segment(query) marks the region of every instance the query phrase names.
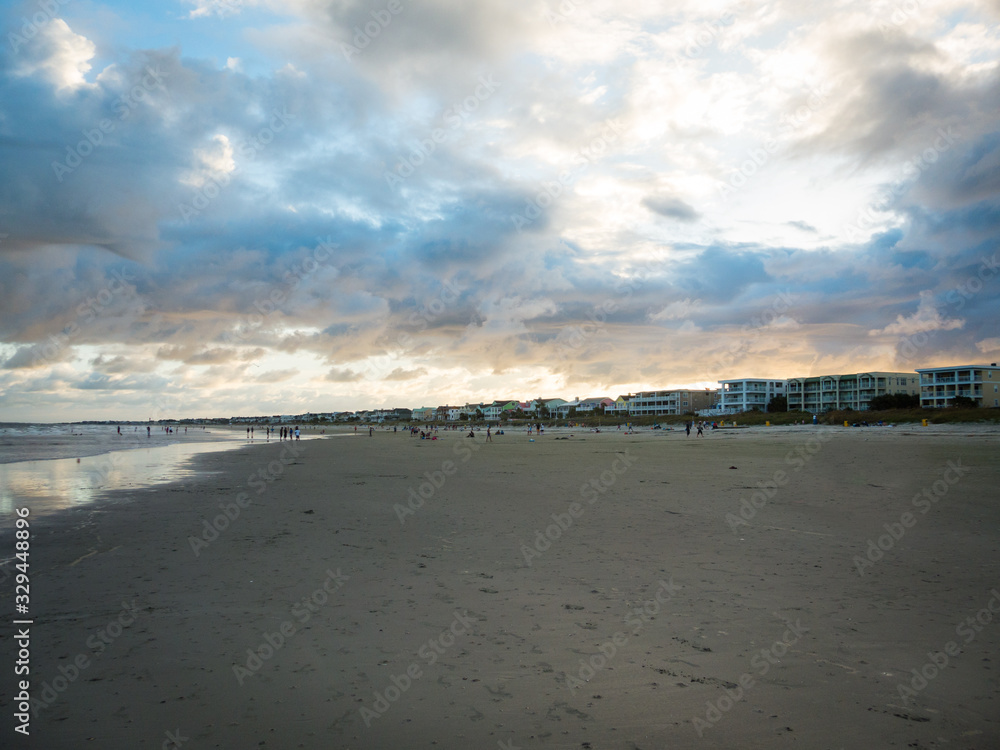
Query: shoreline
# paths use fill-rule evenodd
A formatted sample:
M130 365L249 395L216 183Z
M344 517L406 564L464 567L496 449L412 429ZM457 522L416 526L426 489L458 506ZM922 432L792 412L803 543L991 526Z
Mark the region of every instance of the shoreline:
M14 508L30 506L33 519L43 518L73 508L85 508L101 501L104 496L121 491L139 493L157 486L190 480L200 475L199 460L201 456L267 444L267 440L249 441L217 436L207 440L158 441L79 455L75 458L56 457L0 463L0 529L11 527L15 520ZM303 441L313 440L320 436L306 436Z

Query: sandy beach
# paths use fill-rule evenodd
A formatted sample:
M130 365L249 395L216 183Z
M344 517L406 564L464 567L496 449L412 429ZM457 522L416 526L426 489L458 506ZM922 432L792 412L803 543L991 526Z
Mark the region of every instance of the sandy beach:
M401 432L249 446L199 457L203 473L180 482L108 494L97 502L32 520L30 547L30 736L15 732L16 648L4 638L3 745L39 748L642 748L1000 748L998 657L1000 653L1000 429L964 426L853 429L804 427L710 431L703 439L665 430L636 434L548 431L531 442L524 432L470 439L455 431L425 442ZM1 574L7 611L13 613L15 569L9 563ZM14 531L0 532L1 558L14 555Z

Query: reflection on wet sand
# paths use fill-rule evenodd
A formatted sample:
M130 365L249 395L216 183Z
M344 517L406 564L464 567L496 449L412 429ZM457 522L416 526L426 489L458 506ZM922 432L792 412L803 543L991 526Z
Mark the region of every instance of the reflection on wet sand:
M91 503L101 494L109 491L136 488L183 479L196 473L191 458L197 454L234 449L244 444L234 442L181 444L118 451L74 459L58 459L0 464L0 526L12 525L15 507L29 507L33 518L63 509Z

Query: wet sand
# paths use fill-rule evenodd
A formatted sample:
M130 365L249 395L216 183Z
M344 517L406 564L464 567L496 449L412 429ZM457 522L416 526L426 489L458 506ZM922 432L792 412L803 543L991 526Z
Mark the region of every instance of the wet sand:
M715 431L700 439L675 431L638 434L548 432L535 441L512 431L488 444L450 432L437 441L414 440L404 433L259 445L199 458L207 474L178 483L110 495L98 503L37 519L31 542L31 694L36 703L28 741L15 734L9 709L3 723L4 744L43 748L534 748L819 748L910 747L988 748L1000 746L997 659L1000 648L1000 522L1000 435L995 428L816 429L812 427ZM2 704L11 706L15 655L5 638ZM4 558L15 542L6 531L0 535ZM13 603L13 579L5 579L2 594Z

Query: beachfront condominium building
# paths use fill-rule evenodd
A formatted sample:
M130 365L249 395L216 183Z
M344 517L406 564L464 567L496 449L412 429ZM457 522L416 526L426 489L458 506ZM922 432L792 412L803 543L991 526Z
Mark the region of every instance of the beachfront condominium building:
M970 397L981 407L1000 407L1000 369L995 362L990 365L973 365L917 369L920 379L920 403L922 407L928 408L953 406L955 397Z
M627 415L634 416L682 415L683 414L709 408L717 392L709 389L700 390L690 389L641 392L629 395L626 407Z
M757 379L720 380L719 399L715 408L722 413L731 414L756 410L764 412L773 397L786 395L787 381L783 380Z
M870 372L861 373L794 378L788 379L786 392L789 411L801 410L815 414L831 410L867 410L872 399L878 396L890 394L919 394L918 378L915 372Z

